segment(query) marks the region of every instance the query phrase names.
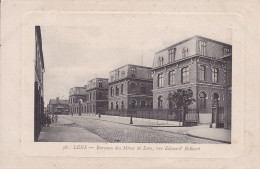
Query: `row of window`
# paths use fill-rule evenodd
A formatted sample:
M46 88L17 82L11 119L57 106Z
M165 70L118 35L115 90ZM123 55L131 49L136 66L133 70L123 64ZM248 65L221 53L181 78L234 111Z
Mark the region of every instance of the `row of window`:
M103 93L101 92L97 92L97 96L96 97L96 93L95 92L87 94L87 101L89 101L99 99L104 99Z
M112 74L110 78L112 82L114 80L116 79L119 79L120 71L118 70L115 71L115 76L113 75ZM133 77L133 79L136 75L136 67L131 67L130 71L131 70L130 74L131 72L131 77ZM125 75L125 71L122 71L121 74L122 77L126 76Z
M200 92L199 97L199 105L201 109L206 109L207 107L207 96L206 92L202 91L204 92ZM159 96L158 99L158 109L160 109L160 111L163 107L163 101L162 96ZM217 103L219 99L219 95L218 93L214 93L213 96L213 104ZM169 101L169 109L173 109L175 106L173 102L171 101Z
M96 112L96 106L94 105L86 105L88 106L74 107L70 107L70 112L73 113L80 113L81 110L81 113L90 113L94 112L92 113Z
M115 90L113 86L110 87L110 96L114 96L114 94L118 96L119 94L119 86L118 84L115 88ZM123 94L124 94L124 84L121 84L120 90L121 88L120 93Z
M170 48L168 51L168 62L170 63L175 61L176 59L176 48ZM200 55L206 56L206 42L200 41L199 42L199 49ZM181 55L183 59L184 58L188 57L188 49L187 47L183 47L181 51ZM164 63L164 57L160 56L158 59L159 66L162 66Z
M149 105L146 100L141 100L140 103L140 107L141 109L148 108L152 108L152 100ZM135 100L131 100L129 106L129 107L133 109L136 108L137 104L137 101ZM120 109L124 109L125 108L124 104L125 105L124 101L122 100L120 104ZM115 103L115 109L118 110L119 110L119 103L117 100ZM111 102L110 105L110 109L113 110L114 108L114 102Z
M181 83L188 83L190 79L189 67L185 67L181 69ZM201 81L205 81L206 79L206 66L204 65L200 65L199 68L199 80ZM175 85L176 81L175 76L175 70L171 70L173 71L169 71L168 76L168 85ZM219 81L219 69L217 68L213 68L212 71L212 82L214 83L218 83ZM161 74L158 74L158 87L163 87L164 78L164 74L163 73L159 73Z
M104 81L100 80L98 82L98 87L101 88L103 87L103 82ZM87 89L90 89L91 85L89 83L87 86ZM94 88L96 85L96 83L94 81L93 84Z
M176 48L170 48L168 51L168 63L174 62L176 59ZM199 54L203 56L206 56L206 42L202 41L199 41ZM181 51L181 55L183 59L184 58L188 57L188 49L187 47L183 47ZM223 50L223 54L226 55L231 53L231 49L226 47L224 47ZM160 56L158 59L159 66L162 66L164 63L164 57Z
M114 93L117 97L119 94L124 94L124 84L122 84L121 83L120 88L119 90L119 85L114 86L116 87L111 86L110 89L110 96L114 96ZM146 85L142 84L141 85L141 94L146 94ZM131 91L136 90L136 86L138 86L134 83L130 83L130 89Z

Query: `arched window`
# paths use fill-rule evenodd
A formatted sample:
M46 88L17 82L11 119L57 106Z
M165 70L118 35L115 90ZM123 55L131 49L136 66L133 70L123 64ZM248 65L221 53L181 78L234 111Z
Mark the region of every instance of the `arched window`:
M213 93L212 98L213 104L217 104L219 100L219 94L217 93Z
M130 107L133 109L137 108L136 107L136 100L132 100L134 99L130 100Z
M110 96L113 96L113 87L110 87Z
M119 88L117 84L116 89L116 94L118 97L119 93Z
M124 109L124 101L121 101L121 109Z
M140 105L141 109L147 108L146 107L146 101L145 100L141 100Z
M118 101L116 101L116 110L120 109L119 108Z
M111 110L113 110L113 102L111 102Z
M125 93L124 92L124 84L121 84L121 94Z
M184 47L182 50L182 58L184 58L188 56L188 48Z
M199 96L200 100L200 107L201 109L205 109L206 107L206 100L207 96L206 92L200 92Z
M162 110L163 106L163 101L162 96L159 96L158 99L158 109L161 110Z

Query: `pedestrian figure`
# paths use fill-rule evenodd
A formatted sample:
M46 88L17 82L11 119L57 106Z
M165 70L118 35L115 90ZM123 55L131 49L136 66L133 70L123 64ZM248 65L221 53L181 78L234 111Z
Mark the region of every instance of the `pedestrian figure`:
M52 124L54 121L54 114L52 114L51 121Z
M55 116L55 122L57 122L58 118L57 113Z
M101 118L101 114L99 113L98 117Z
M50 127L51 121L51 119L49 115L47 115L46 119L47 117L47 127Z

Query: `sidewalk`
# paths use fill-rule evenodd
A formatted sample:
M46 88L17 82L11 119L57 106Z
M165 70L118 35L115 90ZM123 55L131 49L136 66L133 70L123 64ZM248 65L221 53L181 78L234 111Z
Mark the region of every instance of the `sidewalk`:
M132 125L134 126L147 127L177 127L181 126L181 123L174 121L159 120L151 119L145 119L133 117L132 119L133 123ZM101 115L101 118L98 118L98 115L94 116L93 115L91 116L73 116L76 117L82 117L94 119L99 120L108 121L116 123L124 124L129 125L130 123L130 117L115 116Z
M190 127L183 127L182 128L181 123L174 121L158 120L152 119L147 119L137 118L133 117L133 126L146 127L151 127L158 130L162 130L164 131L176 133L183 134L195 137L211 140L218 141L226 143L231 143L231 130L229 130L221 128L209 128L209 125L202 125ZM130 117L110 116L106 115L102 115L100 119L98 116L75 116L73 117L78 117L91 118L91 119L107 121L128 125L130 125Z
M38 138L38 142L108 142L108 141L95 134L81 128L77 127L74 122L72 122L60 116L59 115L58 121L51 124L50 127L43 127Z
M209 125L205 125L203 126L199 126L193 127L193 129L187 131L187 135L193 136L195 137L207 139L216 141L220 141L226 143L231 143L231 130L220 128L209 128Z

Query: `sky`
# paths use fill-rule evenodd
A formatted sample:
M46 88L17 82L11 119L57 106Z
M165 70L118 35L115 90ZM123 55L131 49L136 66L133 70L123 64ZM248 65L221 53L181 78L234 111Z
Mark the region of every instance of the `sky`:
M154 53L162 49L180 41L196 35L200 35L212 39L226 43L232 44L231 29L225 28L216 28L208 22L206 26L202 19L202 21L191 20L188 24L199 23L197 27L187 28L187 23L178 22L179 24L170 21L170 23L155 17L133 17L107 18L101 18L97 17L94 21L84 25L76 26L41 26L43 52L45 65L44 82L44 98L45 106L48 104L49 100L58 97L61 99L68 99L69 89L73 87L86 85L89 80L97 77L104 78L108 78L108 72L127 64L134 64L152 67L153 61ZM204 26L209 27L209 29L200 29ZM190 20L188 18L186 22Z

